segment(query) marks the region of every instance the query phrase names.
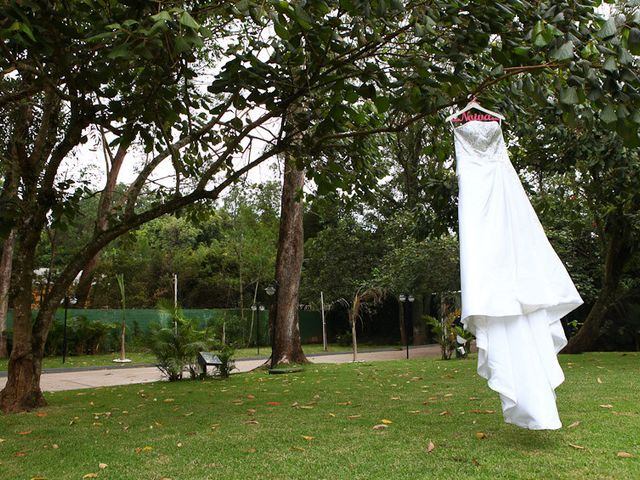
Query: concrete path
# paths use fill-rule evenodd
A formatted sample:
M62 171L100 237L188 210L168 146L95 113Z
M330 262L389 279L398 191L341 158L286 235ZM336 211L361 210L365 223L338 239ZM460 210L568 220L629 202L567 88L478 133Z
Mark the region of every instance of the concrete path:
M58 391L109 386L136 384L160 381L164 379L160 371L155 367L126 367L98 369L87 369L59 372L48 371L41 375L41 387L43 391ZM378 361L406 359L406 350L386 350L367 351L358 354L358 361ZM333 354L323 353L306 356L314 363L347 363L352 361L353 357L352 353L339 353ZM427 345L425 346L410 347L409 357L413 359L417 358L440 357L440 345ZM252 359L236 360L236 372L245 372L250 371L264 364L266 359ZM4 387L7 376L0 378L0 388Z

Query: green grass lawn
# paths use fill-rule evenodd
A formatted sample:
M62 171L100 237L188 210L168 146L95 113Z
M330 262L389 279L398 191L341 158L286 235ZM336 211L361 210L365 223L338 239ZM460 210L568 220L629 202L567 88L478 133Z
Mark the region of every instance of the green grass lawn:
M503 423L498 398L475 373L475 360L418 360L334 365L309 365L303 373L270 376L263 371L237 375L227 380L188 381L62 392L46 395L51 405L37 412L0 417L0 476L3 480L40 478L55 479L81 479L88 473L103 479L370 479L640 479L640 354L603 353L561 357L567 380L557 391L559 410L565 427L558 431L528 431ZM617 457L618 452L628 452L632 458ZM372 428L389 420L386 428Z
M114 358L119 358L119 353L114 354L85 355L81 356L68 356L64 364L62 362L62 357L46 357L43 362L44 369L61 368L107 366L118 365L112 362ZM256 348L242 348L237 350L235 357L237 359L255 357L259 357L269 358L271 351L271 347L261 347L259 356ZM140 352L128 352L126 357L133 361L127 364L120 365L154 364L155 360L154 356L148 353ZM306 354L311 354L323 352L323 348L322 344L310 344L302 346ZM379 345L366 344L359 346L359 351L366 351L367 349L388 348L402 348L396 345ZM328 344L328 351L334 353L351 351L350 347L343 346L335 344ZM0 359L0 371L6 371L8 361L5 359Z

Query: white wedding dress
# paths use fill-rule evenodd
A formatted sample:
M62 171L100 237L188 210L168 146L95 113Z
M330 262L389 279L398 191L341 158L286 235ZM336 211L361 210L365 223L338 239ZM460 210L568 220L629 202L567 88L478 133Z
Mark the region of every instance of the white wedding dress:
M583 303L564 266L550 244L509 159L500 124L496 122L471 121L454 129L456 159L459 188L459 223L462 311L462 324L476 336L478 351L478 374L488 380L489 387L500 394L505 421L528 429L559 429L561 425L556 405L555 388L563 382L564 376L556 355L567 343L560 319Z

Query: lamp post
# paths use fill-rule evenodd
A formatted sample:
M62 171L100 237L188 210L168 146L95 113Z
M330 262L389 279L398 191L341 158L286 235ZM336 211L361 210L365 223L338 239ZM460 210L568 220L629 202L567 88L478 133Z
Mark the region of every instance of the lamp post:
M275 343L275 316L273 316L270 334L271 346L271 355L273 355ZM270 313L271 311L271 307L273 303L271 299L276 292L276 288L272 285L268 285L265 289L266 294L270 297Z
M64 364L66 360L67 344L67 324L68 310L69 304L74 305L77 303L77 299L75 297L71 297L71 298L67 295L65 295L63 300L64 310L64 317L63 338L63 342L62 363Z
M401 303L403 309L404 323L405 336L406 352L406 358L409 359L409 319L412 312L412 307L415 297L411 294L407 294L401 293L398 298Z
M251 307L252 312L256 315L256 341L257 353L259 356L260 350L260 313L264 311L265 309L264 305L260 304L259 305L253 304Z
M260 322L261 312L265 311L265 306L261 304L258 307L257 321L256 328L256 334L257 352L258 356L260 353Z

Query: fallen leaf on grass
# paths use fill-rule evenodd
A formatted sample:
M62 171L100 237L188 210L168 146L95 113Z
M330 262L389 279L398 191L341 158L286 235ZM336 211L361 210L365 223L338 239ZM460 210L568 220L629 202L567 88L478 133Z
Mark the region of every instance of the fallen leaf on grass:
M445 397L452 397L453 395L452 393L448 393L443 396Z
M257 410L255 409L247 409L247 413L251 415L257 413Z
M487 435L483 432L476 432L475 435L477 439L483 439L487 438Z
M598 405L602 408L613 408L613 405L609 404L605 404L601 405Z
M301 409L312 409L315 407L308 405L303 405L298 407Z
M336 414L335 413L329 412L328 415L332 417L336 417Z
M99 468L102 469L102 470L107 468L108 466L108 464L104 463L99 463Z
M599 384L603 384L603 382L600 377L597 377L597 383Z
M245 397L248 399L255 399L255 396L251 394L249 394Z
M282 402L272 401L270 402L265 403L268 405L280 405L281 403Z
M31 429L30 431L23 431L17 433L20 435L28 435L32 433Z
M316 437L306 435L302 435L302 438L307 441L310 441L314 439Z
M59 445L57 444L52 444L52 448L55 449L59 449Z
M292 451L304 452L305 450L305 449L300 447L294 446L289 449Z
M346 418L350 419L354 419L359 418L362 416L359 414L355 414L357 415L350 415Z
M469 397L469 400L479 400L479 397L471 396L473 397Z
M48 415L47 412L39 411L41 412L37 412L36 415L38 417L46 417Z
M246 420L241 423L245 424L259 424L259 422L257 420L253 419L249 420Z
M374 426L373 425L373 430L380 430L388 428L388 425L384 424L379 424Z
M136 454L138 454L152 451L153 449L154 448L150 446L146 446L141 448L139 447L135 448L134 450Z
M83 479L97 478L98 476L98 474L96 473L88 473L82 476Z
M574 444L569 443L571 444L568 445L575 449L585 449L585 447L583 446L578 445Z
M471 410L470 413L483 414L492 414L496 412L493 410Z
M441 416L447 415L451 414L447 411L444 411L438 414Z
M32 477L31 480L47 480L47 478L42 476L34 476L36 477Z
M183 446L182 442L177 442L176 446L179 448L182 448Z
M167 398L162 402L167 403L171 403L175 401L175 399L171 398Z
M28 453L20 451L14 454L15 457L26 457Z
M435 447L434 443L430 440L427 446L426 451L427 453L431 453L435 448Z
M616 456L620 458L632 458L633 456L633 455L627 452L621 451L617 453Z
M574 428L578 426L582 422L578 421L576 421L574 422L567 427L569 428Z
M381 422L383 424L388 425L393 423L393 421L386 419L382 419Z
M0 439L0 443L6 442L5 441L5 439L1 438Z
M187 412L189 413L185 413L184 416L187 417L192 416L194 412Z
M399 396L393 396L392 395L391 400L401 400L401 397Z
M258 451L254 448L250 448L245 450L246 453L255 453Z
M352 402L350 401L346 401L348 402L339 402L336 404L346 406L351 405Z

